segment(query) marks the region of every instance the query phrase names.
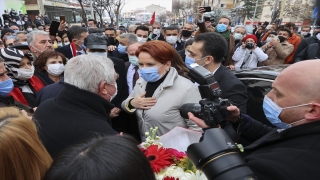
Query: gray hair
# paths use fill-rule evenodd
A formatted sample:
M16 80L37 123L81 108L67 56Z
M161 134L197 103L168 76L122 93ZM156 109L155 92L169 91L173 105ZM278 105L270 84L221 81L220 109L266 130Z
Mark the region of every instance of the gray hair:
M239 28L243 28L245 30L245 34L247 34L247 30L246 26L241 25L237 25L234 27L234 31Z
M129 25L129 29L134 27L134 28L138 27L135 25L131 25L133 24Z
M64 81L69 84L73 85L83 90L86 90L97 94L99 88L99 84L105 80L108 84L114 84L114 79L115 71L113 62L109 58L91 54L87 55L81 55L70 59L66 65L64 71Z
M137 36L135 34L127 33L123 33L125 34L121 34L120 37L121 38L129 39L128 40L128 45L130 45L136 42L138 42Z
M16 42L20 41L19 40L18 35L21 34L26 34L28 33L24 31L20 31L18 32L13 35L15 43Z
M49 34L47 32L43 31L35 30L36 31L31 31L27 36L27 41L29 46L35 45L34 44L35 36L38 35L47 35L49 38Z

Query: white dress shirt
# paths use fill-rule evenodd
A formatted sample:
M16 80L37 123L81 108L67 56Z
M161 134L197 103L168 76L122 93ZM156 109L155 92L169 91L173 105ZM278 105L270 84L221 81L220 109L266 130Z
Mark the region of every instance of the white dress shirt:
M129 91L129 95L132 91L133 89L133 83L132 85L133 81L133 77L135 72L135 66L131 64L130 65L128 69L127 76L127 82L129 89L128 87ZM138 70L139 76L140 78L140 74Z

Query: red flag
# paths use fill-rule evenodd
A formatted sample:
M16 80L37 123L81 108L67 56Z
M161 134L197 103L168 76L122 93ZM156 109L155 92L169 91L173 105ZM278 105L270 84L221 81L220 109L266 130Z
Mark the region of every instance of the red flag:
M152 13L152 17L150 21L151 26L155 21L155 10L153 14Z

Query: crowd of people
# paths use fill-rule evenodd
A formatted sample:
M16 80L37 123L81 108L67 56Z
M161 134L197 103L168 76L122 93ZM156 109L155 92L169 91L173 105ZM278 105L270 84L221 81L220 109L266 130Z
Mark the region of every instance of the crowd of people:
M299 35L294 22L283 25L263 23L256 26L252 34L248 33L245 26L237 25L231 33L231 20L223 15L214 27L204 15L204 9L199 7L197 27L190 23L185 23L183 27L172 25L165 28L158 22L132 25L125 29L116 29L107 25L103 28L98 28L96 19L88 19L88 25L84 24L69 27L61 20L56 36L49 35L50 25L47 16L38 15L33 23L28 16L11 11L3 14L4 26L1 30L0 59L0 156L0 179L54 180L63 179L69 180L92 179L140 179L151 180L155 178L147 159L136 145L146 140L145 133L151 128L158 127L157 135L161 136L178 126L202 132L210 128L200 119L188 112L189 118L183 118L180 114L180 107L187 103L198 103L202 98L197 85L188 75L189 70L196 65L203 67L212 73L222 91L221 98L230 100L232 106L228 107L229 116L218 125L234 140L248 143L242 156L247 164L259 179L319 179L318 169L320 129L320 98L317 90L320 81L318 78L320 61L310 60L320 58L320 26L315 26L311 35L311 26L303 26ZM267 126L247 115L248 88L230 71L234 69L295 63L284 70L274 82L272 89L264 98L263 109L266 117L274 127Z

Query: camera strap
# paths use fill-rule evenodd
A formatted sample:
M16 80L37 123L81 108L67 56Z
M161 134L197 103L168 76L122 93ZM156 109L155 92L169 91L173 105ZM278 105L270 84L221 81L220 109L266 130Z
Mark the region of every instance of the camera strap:
M242 68L243 67L251 56L252 55L252 51L251 50L249 54L247 49L246 54L244 60L242 63L243 64L239 67Z

